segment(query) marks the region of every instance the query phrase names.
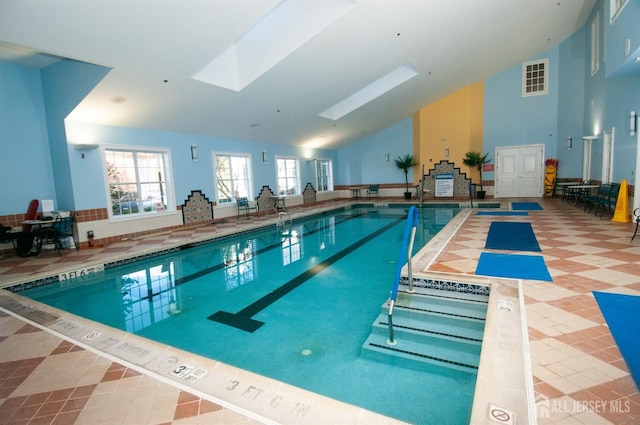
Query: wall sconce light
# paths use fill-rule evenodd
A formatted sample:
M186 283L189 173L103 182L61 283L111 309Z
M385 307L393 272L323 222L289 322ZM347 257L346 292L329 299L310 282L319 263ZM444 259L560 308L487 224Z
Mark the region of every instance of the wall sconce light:
M572 137L568 137L566 141L566 144L567 150L571 150L572 148Z
M390 158L389 153L385 153L385 161L388 162L390 161Z
M449 147L445 148L445 158L448 158L449 156L449 148L447 148Z
M262 160L265 165L267 162L267 153L268 152L264 151L262 153Z
M198 158L197 153L197 145L193 144L191 146L191 157L193 162L197 162Z
M629 135L633 137L636 133L637 125L637 116L636 111L631 111L629 117Z

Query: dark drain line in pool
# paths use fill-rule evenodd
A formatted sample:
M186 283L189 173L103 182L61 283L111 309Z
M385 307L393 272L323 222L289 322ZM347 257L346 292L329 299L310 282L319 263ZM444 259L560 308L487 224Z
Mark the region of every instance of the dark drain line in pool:
M176 286L184 284L196 279L207 275L211 273L222 269L226 267L224 263L221 263L205 269L203 269L190 275L186 276L182 278L176 279L175 284ZM255 255L259 255L270 250L281 247L281 242L269 245L257 251ZM355 214L357 215L347 216L338 221L336 225L340 224L349 220L363 216L365 214ZM331 225L325 225L318 229L313 229L303 234L306 236L331 227Z
M290 292L334 263L386 231L397 225L398 223L403 222L406 216L385 226L363 238L292 279L288 282L236 313L231 313L223 311L219 311L208 317L208 319L249 332L253 332L262 326L265 323L251 318L253 316L269 306Z

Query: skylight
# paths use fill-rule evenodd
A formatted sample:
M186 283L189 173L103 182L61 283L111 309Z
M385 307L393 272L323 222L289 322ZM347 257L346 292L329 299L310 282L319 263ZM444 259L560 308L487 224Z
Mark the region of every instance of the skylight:
M414 67L411 64L407 63L394 70L338 103L319 114L319 116L333 120L337 120L396 87L412 78L418 74Z
M270 69L334 23L355 6L354 0L307 1L303 0L286 0L279 5L244 36L198 72L192 78L203 82L239 92Z

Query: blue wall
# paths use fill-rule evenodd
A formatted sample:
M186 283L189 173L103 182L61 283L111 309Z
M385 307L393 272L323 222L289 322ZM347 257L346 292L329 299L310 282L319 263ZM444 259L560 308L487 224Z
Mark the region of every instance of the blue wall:
M490 157L494 158L495 147L516 146L535 144L543 144L546 158L556 158L558 142L558 100L559 84L558 80L559 58L559 48L555 47L528 60L533 60L549 58L548 81L548 95L522 97L522 65L519 64L485 81L483 151L489 153ZM483 178L489 180L494 179L494 172L484 172Z
M309 153L298 148L284 145L259 143L188 134L75 123L68 123L68 129L70 134L83 134L91 143L114 146L120 145L144 147L150 146L170 149L173 174L176 202L182 205L192 190L199 190L212 201L216 198L213 165L213 152L244 153L251 154L254 186L254 196L258 195L263 185L268 185L274 192L276 189L276 173L275 156L288 156L300 158L300 172L303 185L310 181L316 188L314 163L306 160L302 155L311 155L317 158L336 160L336 152L327 150L315 150ZM104 207L106 200L106 188L103 177L103 166L99 150L76 150L69 144L68 152L76 197L76 207L80 209L99 208ZM197 163L191 160L191 144L197 145L198 158ZM262 163L262 150L267 152L267 163Z
M338 183L344 185L399 183L404 182L404 173L395 166L394 159L413 152L413 121L411 118L400 122L357 143L338 150L338 158L340 173L336 175ZM386 154L389 154L389 162L386 161Z
M39 70L23 67L0 61L0 144L2 151L0 158L0 200L0 214L6 215L26 212L29 202L33 199L56 199L56 191L53 177L52 164L49 148L41 76Z

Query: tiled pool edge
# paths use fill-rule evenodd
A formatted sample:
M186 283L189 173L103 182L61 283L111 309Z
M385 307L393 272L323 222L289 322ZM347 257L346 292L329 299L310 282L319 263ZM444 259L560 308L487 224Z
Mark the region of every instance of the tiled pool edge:
M493 425L497 423L537 425L537 421L530 352L522 280L430 271L428 269L455 234L475 210L467 208L459 213L412 258L412 278L416 287L424 286L435 289L456 290L460 289L476 294L485 294L481 288L486 286L489 297L485 327L470 422L474 425ZM408 282L408 270L406 264L402 270L401 282Z
M308 423L347 424L359 425L372 424L405 424L403 422L272 379L135 335L88 320L4 290L0 288L0 310L81 347L153 378L234 411L247 417L266 424ZM172 372L184 364L194 370L183 377Z

